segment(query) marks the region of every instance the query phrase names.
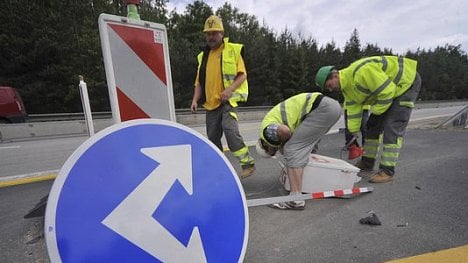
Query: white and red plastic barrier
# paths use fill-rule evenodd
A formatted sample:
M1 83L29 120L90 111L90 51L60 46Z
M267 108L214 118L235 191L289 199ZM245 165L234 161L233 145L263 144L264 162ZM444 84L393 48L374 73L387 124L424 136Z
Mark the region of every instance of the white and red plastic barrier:
M253 199L247 200L248 207L258 206L284 202L303 200L317 199L321 199L331 197L341 197L349 195L354 195L371 192L373 191L373 187L359 187L361 188L344 189L340 190L317 192L309 194L293 195L281 196L277 197L265 198Z

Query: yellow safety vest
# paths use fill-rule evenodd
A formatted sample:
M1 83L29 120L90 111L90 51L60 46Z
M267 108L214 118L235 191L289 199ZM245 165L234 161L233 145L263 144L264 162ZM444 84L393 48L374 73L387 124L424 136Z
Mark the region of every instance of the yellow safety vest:
M237 63L240 56L243 48L243 44L231 43L229 42L229 38L224 38L224 48L222 52L222 76L224 88L229 87L234 81L237 75ZM233 94L229 100L231 106L236 107L238 106L238 102L243 102L247 101L248 95L248 83L247 78L233 93ZM198 67L199 73L202 63L204 50L197 55L198 63ZM202 87L203 96L204 98L205 87Z
M339 71L340 86L345 100L345 107L347 111L348 126L349 132L354 133L360 130L363 105L372 105L373 114L380 115L387 111L394 99L398 97L411 87L415 79L417 71L417 61L408 58L393 56L375 56L361 59L353 63L348 67Z
M283 101L272 108L265 116L261 124L260 129L260 137L263 141L268 142L263 135L263 131L268 125L273 124L283 124L289 127L290 131L293 132L301 124L303 119L311 110L314 102L318 96L323 94L317 92L311 93L302 93L289 98Z

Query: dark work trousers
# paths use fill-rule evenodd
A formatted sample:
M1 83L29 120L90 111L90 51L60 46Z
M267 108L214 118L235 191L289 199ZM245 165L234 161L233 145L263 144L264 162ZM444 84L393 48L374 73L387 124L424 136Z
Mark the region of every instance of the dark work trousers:
M394 175L399 156L403 143L403 138L405 134L406 128L409 121L414 104L419 94L421 86L421 79L419 74L417 72L415 80L410 88L400 96L394 99L389 109L382 115L382 121L378 122L376 126L369 126L370 122L368 122L367 129L367 135L365 149L365 153L361 160L369 167L373 167L378 153L380 149L380 143L382 140L383 144L382 157L379 165L379 169L384 171L390 175Z
M206 127L208 139L212 142L223 152L223 149L221 139L224 132L229 149L234 152L246 146L245 145L243 139L239 132L238 124L237 119L237 113L236 108L234 108L228 103L222 103L217 109L213 110L206 110Z

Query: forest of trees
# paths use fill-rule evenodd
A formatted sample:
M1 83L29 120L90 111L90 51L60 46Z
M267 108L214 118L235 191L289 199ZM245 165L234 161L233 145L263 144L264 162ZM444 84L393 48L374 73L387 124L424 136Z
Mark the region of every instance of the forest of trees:
M179 13L167 8L168 0L143 0L140 9L140 19L165 24L168 34L174 96L176 108L188 108L191 102L193 85L197 67L196 56L204 42L202 30L205 19L212 14L218 14L223 20L226 34L232 42L239 42L245 45L245 59L250 87L249 106L270 105L300 92L315 90L314 75L319 66L332 64L341 69L360 57L375 55L402 55L418 60L423 83L420 100L468 99L468 60L466 52L460 46L446 45L427 50L420 49L402 54L395 54L391 48L382 48L370 43L361 44L357 29L350 33L350 38L342 49L333 42L320 45L313 37L296 36L286 29L278 33L265 24L260 24L255 16L241 12L227 3L215 10L202 1L194 1ZM87 83L92 111L109 111L110 107L98 29L98 16L102 13L126 16L126 10L122 0L1 0L0 5L0 40L1 46L0 61L0 85L15 86L22 96L29 113L82 112L78 84L78 75L83 75Z

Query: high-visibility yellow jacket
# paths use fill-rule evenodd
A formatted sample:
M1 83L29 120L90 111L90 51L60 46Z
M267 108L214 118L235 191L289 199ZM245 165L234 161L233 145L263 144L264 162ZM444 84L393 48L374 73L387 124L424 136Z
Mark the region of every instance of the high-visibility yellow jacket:
M371 105L367 104L366 105L362 105L362 110L370 110L371 109ZM343 109L346 110L347 109L346 104L343 104Z
M361 59L351 64L350 66L339 71L339 77L341 90L345 100L345 107L347 111L348 128L349 132L354 133L360 130L363 105L372 105L373 114L380 115L387 111L394 99L398 97L410 88L415 79L417 71L417 61L407 58L392 56L375 56Z
M243 44L234 43L230 43L228 38L224 38L224 48L222 52L221 62L223 83L225 88L229 87L234 81L237 75L237 63L239 58L240 58L243 47ZM238 102L243 102L247 101L248 95L248 83L247 78L233 93L233 94L229 100L231 106L236 107L238 106ZM206 67L206 62L203 64L204 50L197 55L198 63L198 72L206 72L206 70L199 71L201 66ZM205 93L205 89L203 81L200 81L201 86L202 90L202 96L204 99ZM203 78L200 75L199 78Z
M272 108L265 116L261 124L260 129L260 137L263 141L267 142L263 135L263 131L268 125L273 124L283 124L289 127L290 131L293 132L301 124L304 117L311 111L313 104L316 99L322 93L316 92L311 93L302 93L289 98L283 101Z

